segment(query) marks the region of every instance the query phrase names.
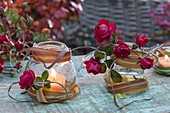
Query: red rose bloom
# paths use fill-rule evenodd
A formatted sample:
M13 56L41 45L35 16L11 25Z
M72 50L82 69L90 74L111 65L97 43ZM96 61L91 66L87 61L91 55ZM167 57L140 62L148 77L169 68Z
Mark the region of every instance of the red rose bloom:
M7 35L4 35L0 36L0 44L4 44L4 42L10 42L10 41Z
M4 60L0 60L0 74L4 69Z
M22 63L20 62L19 61L16 65L16 69L20 70L18 69L22 68Z
M106 20L102 19L102 21L101 19L95 27L94 34L96 40L100 43L105 40L106 41L108 42L110 40L110 36L114 33L116 29L116 25L114 23L110 22L109 22Z
M140 46L145 46L148 41L148 39L143 33L142 35L138 36L140 35L136 35L136 44L138 44Z
M29 71L24 71L23 75L20 76L20 79L19 84L21 89L26 89L27 90L33 83L35 79L35 74L33 70L27 70Z
M19 51L23 49L24 45L21 41L17 41L15 44L15 47L17 51Z
M101 72L101 68L100 63L101 65L100 60L100 59L96 57L97 58L92 58L89 60L84 62L86 66L87 72L89 73L93 73L95 75Z
M145 58L141 58L140 61L140 65L142 69L149 69L153 66L154 60L148 57L143 57Z
M114 46L114 55L118 58L123 58L121 59L126 58L128 57L130 53L130 49L128 45L123 42L119 42L119 45L118 46Z

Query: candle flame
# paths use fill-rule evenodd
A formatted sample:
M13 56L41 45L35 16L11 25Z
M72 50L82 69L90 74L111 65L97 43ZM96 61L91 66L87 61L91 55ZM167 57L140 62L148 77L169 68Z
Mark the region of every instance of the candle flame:
M165 61L169 61L170 60L168 56L169 55L165 55L164 59L165 57Z
M56 74L57 74L54 68L53 68L49 71L52 71L50 73L53 79L55 80L56 78Z

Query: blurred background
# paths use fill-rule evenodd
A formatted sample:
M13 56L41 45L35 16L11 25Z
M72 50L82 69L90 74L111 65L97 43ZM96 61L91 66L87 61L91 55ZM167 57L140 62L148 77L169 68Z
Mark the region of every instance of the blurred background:
M78 42L81 42L81 45L91 45L95 44L94 36L93 34L94 26L97 24L98 20L99 20L104 18L114 22L117 25L118 29L117 34L119 38L124 40L125 41L133 41L135 40L131 37L137 34L141 34L143 33L147 35L150 39L148 46L155 45L153 44L160 43L168 43L168 41L170 41L169 33L170 21L170 2L169 4L167 0L96 0L84 0L84 2L82 2L83 11L81 15L80 16L80 24L78 25L74 23L70 24L75 26L71 29L71 32L69 32L70 27L66 27L66 32L70 38L75 37ZM73 40L73 46L76 46L75 42ZM71 33L72 35L69 34Z
M6 5L13 10L19 14L21 13L22 6L23 2L30 2L29 8L26 8L26 12L31 16L33 20L33 24L31 27L31 31L42 33L42 32L49 33L48 38L51 40L58 40L63 42L71 48L75 48L76 47L85 45L92 46L96 46L96 42L94 38L94 27L98 22L98 20L103 19L107 19L115 23L118 27L117 34L118 38L127 41L134 41L133 36L137 34L141 35L143 32L150 40L148 46L151 46L157 43L164 43L168 44L168 41L170 41L170 34L169 30L170 26L170 2L167 0L49 0L41 0L41 2L38 0L1 0L1 5ZM39 35L35 33L30 36L29 40L33 40ZM37 41L41 40L37 39Z

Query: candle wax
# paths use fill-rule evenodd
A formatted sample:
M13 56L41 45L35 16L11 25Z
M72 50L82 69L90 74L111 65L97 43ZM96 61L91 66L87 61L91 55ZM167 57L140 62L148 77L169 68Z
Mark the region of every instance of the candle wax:
M159 66L168 67L170 67L170 56L169 59L165 59L165 57L159 57L158 64L159 62Z

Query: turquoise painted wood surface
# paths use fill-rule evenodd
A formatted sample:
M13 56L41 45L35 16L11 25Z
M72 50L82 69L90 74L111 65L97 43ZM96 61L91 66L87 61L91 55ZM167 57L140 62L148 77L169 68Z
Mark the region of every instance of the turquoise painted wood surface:
M127 95L127 99L118 100L118 103L121 105L125 104L137 99L142 101L135 102L128 106L120 110L119 111L113 102L113 96L107 91L106 86L103 79L103 75L99 75L93 76L87 73L85 69L81 69L77 76L77 84L80 86L81 90L81 94L78 98L61 103L45 104L41 104L31 99L27 94L21 95L20 96L21 91L18 85L14 86L12 91L11 94L15 97L24 100L31 100L31 102L16 102L16 101L9 98L7 94L7 91L10 84L19 80L19 74L13 77L12 78L7 75L0 75L0 113L170 113L170 77L164 76L162 76L156 73L153 69L149 70L145 70L147 71L145 73L148 78L149 82L149 89L146 91L141 93L131 94ZM77 68L78 70L82 62L82 58L83 57L79 56L77 57L73 57L73 60ZM141 99L147 99L152 98L150 97L154 97L151 100L145 101Z

